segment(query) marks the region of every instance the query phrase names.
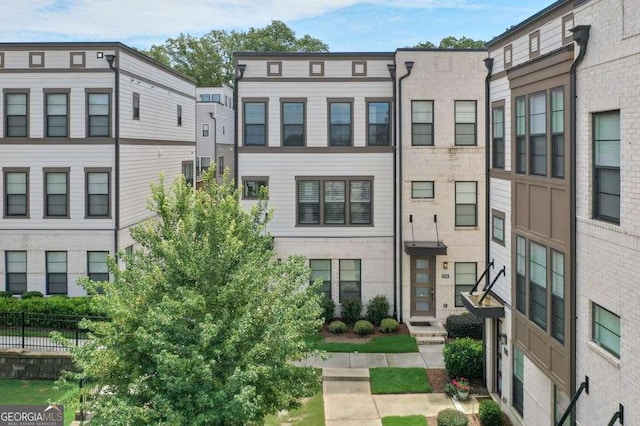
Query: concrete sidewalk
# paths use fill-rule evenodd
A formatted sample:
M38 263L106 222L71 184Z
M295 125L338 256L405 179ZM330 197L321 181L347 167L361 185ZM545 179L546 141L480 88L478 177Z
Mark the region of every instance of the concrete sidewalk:
M437 416L438 412L446 408L454 408L467 413L475 413L478 409L478 402L472 395L468 401L462 402L456 401L441 393L385 395L371 395L368 368L323 368L323 386L325 421L326 426L382 426L382 417L391 416L422 415L426 417Z
M401 367L405 368L412 367L436 369L441 369L445 368L444 360L442 353L443 345L439 344L435 345L419 345L419 352L411 353L330 353L327 359L322 359L319 357L311 357L302 362L296 363L300 366L323 368L364 368L387 367Z

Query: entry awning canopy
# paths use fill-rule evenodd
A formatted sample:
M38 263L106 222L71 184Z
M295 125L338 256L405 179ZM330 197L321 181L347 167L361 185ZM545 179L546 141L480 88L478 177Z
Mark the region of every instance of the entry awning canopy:
M473 315L478 318L502 318L505 316L503 304L489 292L476 292L472 295L467 292L461 292L461 300L466 309Z
M404 241L404 251L408 254L412 256L424 256L447 255L447 246L443 242L433 241Z

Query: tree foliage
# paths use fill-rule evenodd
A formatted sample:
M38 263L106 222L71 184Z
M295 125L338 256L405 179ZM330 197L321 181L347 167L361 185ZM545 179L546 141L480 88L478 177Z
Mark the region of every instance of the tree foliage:
M424 42L420 42L414 46L412 46L413 48L436 49L472 49L483 48L485 43L484 41L471 39L464 36L457 39L455 36L449 36L442 39L437 47L434 43L428 41Z
M247 31L237 31L213 30L200 37L195 37L188 34L181 34L177 37L167 39L164 44L151 46L151 49L142 52L183 74L196 80L198 86L218 86L224 84L232 84L234 75L233 53L250 51L263 52L328 52L328 46L320 40L307 35L297 38L294 31L281 21L273 21L263 28L251 28Z
M154 187L150 207L159 217L132 229L132 236L142 248L130 256L121 254L122 270L111 260L112 283L94 283L87 279L82 283L91 292L98 286L104 286L104 293L95 295L95 301L112 319L108 322L86 324L94 333L86 345L72 349L73 359L82 372L66 379L86 378L92 385L83 389L101 390L85 409L95 413L92 424L242 425L261 421L265 414L293 406L319 382L313 370L294 366L291 362L310 355L302 337L317 330L321 323L320 297L315 286L308 286L310 272L303 257L293 257L281 262L274 258L271 236L264 231L271 214L262 200L249 213L240 207L238 193L228 181L218 186L212 174L207 174L203 190L194 191L181 177L168 192L162 182Z

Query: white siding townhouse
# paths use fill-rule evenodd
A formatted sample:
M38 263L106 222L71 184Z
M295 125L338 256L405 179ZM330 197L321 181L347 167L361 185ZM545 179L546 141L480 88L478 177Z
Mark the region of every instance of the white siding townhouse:
M495 260L486 283L494 283L482 307L478 303L483 290L462 300L474 314L486 318L486 377L488 389L500 401L514 423L527 425L572 424L585 425L640 424L636 384L640 380L639 365L640 336L637 331L639 293L637 283L640 247L638 170L640 166L634 140L640 136L637 125L640 111L640 2L625 0L560 0L488 42L490 75L488 107L491 111L489 190L491 225L488 259Z
M119 43L1 43L0 48L1 114L0 131L0 289L19 294L27 290L48 294L80 295L85 293L76 283L77 279L87 275L97 279L108 279L105 256L132 246L129 229L152 215L146 208L151 182L158 182L159 172L164 172L168 184L184 171L193 180L193 161L195 157L195 83Z
M375 295L385 295L392 304L394 300L394 193L392 132L393 86L389 66L394 63L393 53L344 54L340 53L313 54L301 53L239 53L236 57L238 71L237 88L237 133L238 159L236 176L243 193L243 204L248 207L255 203L260 186L269 188L269 205L274 211L274 217L268 227L274 238L274 247L279 257L301 254L309 259L313 279L324 279L323 292L337 303L349 296L360 297L364 305Z
M224 85L217 87L199 87L195 90L197 95L196 112L196 179L200 180L202 174L215 164L216 170L216 176L219 183L226 168L232 177L234 173L234 142L235 130L233 96L233 89L228 86Z

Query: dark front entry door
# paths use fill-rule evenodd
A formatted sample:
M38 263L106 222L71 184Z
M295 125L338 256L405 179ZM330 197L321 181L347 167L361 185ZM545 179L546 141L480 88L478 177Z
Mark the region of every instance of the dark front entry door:
M434 272L435 266L435 257L411 257L411 316L435 316L435 276Z

